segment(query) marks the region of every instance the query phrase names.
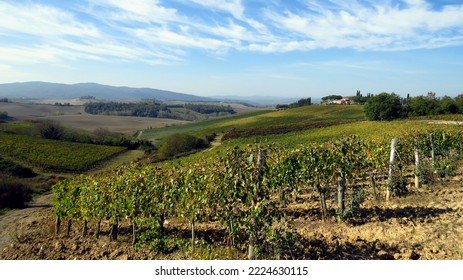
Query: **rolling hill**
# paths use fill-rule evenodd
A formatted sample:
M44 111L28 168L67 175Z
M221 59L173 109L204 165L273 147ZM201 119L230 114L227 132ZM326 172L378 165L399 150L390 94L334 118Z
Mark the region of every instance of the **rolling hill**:
M137 99L153 99L165 101L166 100L172 100L193 102L202 101L214 101L215 99L187 94L150 88L118 87L92 83L65 84L41 82L25 82L21 83L16 83L0 84L0 97L15 98L45 98L49 99L56 98L78 98L84 96L93 96L98 99L120 100Z

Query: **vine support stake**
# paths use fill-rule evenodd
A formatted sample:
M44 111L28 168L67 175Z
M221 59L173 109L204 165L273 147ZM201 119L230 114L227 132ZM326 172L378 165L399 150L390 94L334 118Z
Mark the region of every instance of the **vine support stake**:
M58 235L60 230L61 222L61 218L57 215L56 214L55 225L55 235Z
M134 219L132 219L132 246L135 246L137 240L136 237L136 223Z
M443 156L446 160L448 157L448 152L450 152L446 149L448 149L448 145L444 144L447 142L447 137L445 132L442 132L442 137L444 145L444 148L442 152L443 154Z
M257 223L256 218L257 220L256 214L254 213L261 194L260 186L262 181L262 173L264 168L266 164L266 154L265 150L264 150L259 147L257 157L257 176L258 180L255 185L254 194L252 200L251 207L252 205L251 212L251 221L252 225L250 228L249 240L248 253L248 260L252 260L256 259L255 250L255 245L257 241L257 234L259 229L257 229Z
M436 160L435 144L434 139L434 135L432 132L430 135L431 152L431 154L433 166L435 166Z
M414 146L415 164L415 187L418 188L419 188L419 182L420 164L420 160L418 143L418 139L414 139Z
M191 251L193 256L195 252L195 243L196 239L195 228L195 218L193 217L191 221Z
M388 182L386 190L386 201L389 201L391 193L391 190L393 182L393 176L395 159L397 144L398 144L398 140L397 138L393 138L391 144L390 160L389 165Z

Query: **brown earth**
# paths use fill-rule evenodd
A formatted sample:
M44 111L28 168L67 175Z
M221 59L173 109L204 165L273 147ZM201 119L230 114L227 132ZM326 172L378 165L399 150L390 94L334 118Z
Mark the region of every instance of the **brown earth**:
M295 232L294 239L281 257L291 259L334 259L361 260L378 259L463 260L463 169L459 175L447 181L430 186L425 186L417 189L409 185L411 193L403 198L394 197L389 203L383 201L375 202L370 197L362 206L359 217L349 223L337 221L332 210L332 218L326 221L320 221L316 194L312 193L300 197L285 210ZM51 206L51 194L39 198L26 209L11 211L0 217L0 259L171 259L188 259L192 256L180 250L167 255L157 254L145 248L134 250L131 245L131 235L129 225L123 225L118 240L113 243L108 240L109 225L104 223L102 230L104 235L98 239L92 236L82 237L80 232L81 224L75 224L69 237L63 232L54 236L54 221ZM217 224L209 223L198 226L198 238L215 240L225 247L224 234ZM187 240L189 235L188 228L177 221L170 221L167 226L169 231L181 236ZM245 249L227 257L246 259ZM332 204L329 209L335 209Z

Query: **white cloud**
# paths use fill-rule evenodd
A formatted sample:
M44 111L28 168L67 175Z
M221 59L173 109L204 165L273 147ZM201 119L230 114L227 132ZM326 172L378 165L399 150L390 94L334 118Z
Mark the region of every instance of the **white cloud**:
M161 5L159 0L127 0L123 1L119 0L88 0L92 8L88 11L95 16L103 20L109 20L121 22L128 22L133 21L145 23L165 23L185 20L178 13L176 9L168 8Z
M156 28L152 28L133 30L134 34L139 38L145 41L153 43L158 43L162 45L170 45L175 47L196 48L207 50L212 50L212 51L230 47L230 44L224 41L219 40L211 38L196 36L192 35L187 32L188 28L183 28L184 30L180 32L174 32L166 28Z
M243 19L245 7L242 5L241 0L190 0L193 2L199 5L213 9L229 13L230 14L237 19Z
M200 50L222 56L231 50L272 53L334 48L347 48L359 50L391 51L463 45L463 5L447 5L437 9L424 0L385 1L325 1L313 0L300 2L296 9L286 1L274 2L258 1L247 7L249 1L233 0L193 0L189 1L135 0L88 0L82 4L67 9L28 2L22 3L10 1L0 3L0 34L9 39L0 48L0 62L11 61L26 63L47 62L60 63L64 61L81 59L104 61L114 60L129 61L144 61L150 63L183 62L190 53L190 49ZM187 11L199 9L199 14L192 14Z
M28 63L51 62L57 62L61 59L58 58L63 54L62 50L53 47L41 45L43 46L25 47L0 47L0 61L4 62L15 63Z
M351 2L350 6L338 6L332 10L328 5L323 7L321 2L317 2L312 9L297 12L285 11L284 13L276 11L268 11L265 15L276 29L289 32L289 44L293 46L282 47L280 51L292 50L296 47L304 50L315 48L346 48L377 50L414 49L429 47L434 38L438 38L439 43L434 46L439 47L455 44L455 32L461 33L463 26L463 5L446 6L439 10L434 10L424 1L410 0L405 2L406 6L401 8L386 2L380 2L371 7L367 6L360 6L359 2ZM312 39L312 44L301 44L297 47L294 41L301 42Z
M83 23L78 21L72 13L53 7L36 4L22 4L18 3L12 4L4 2L0 4L0 33L23 33L38 36L52 37L65 35L74 36L97 37L101 35L97 27L90 23Z

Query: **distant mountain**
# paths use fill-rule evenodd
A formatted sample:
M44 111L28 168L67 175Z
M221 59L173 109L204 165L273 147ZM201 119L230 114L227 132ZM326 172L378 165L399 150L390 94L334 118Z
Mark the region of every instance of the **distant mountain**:
M0 97L15 98L35 98L39 99L78 98L84 96L93 96L98 99L117 100L143 99L170 100L195 102L196 101L212 101L216 99L187 94L149 88L142 88L120 87L110 86L93 83L64 84L41 82L25 82L19 83L0 84Z

